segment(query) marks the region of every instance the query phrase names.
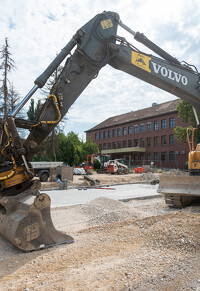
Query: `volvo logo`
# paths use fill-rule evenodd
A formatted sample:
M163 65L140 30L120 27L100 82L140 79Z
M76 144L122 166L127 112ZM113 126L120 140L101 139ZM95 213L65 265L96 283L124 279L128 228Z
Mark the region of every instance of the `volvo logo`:
M186 86L188 83L188 79L184 76L178 73L166 68L167 67L164 67L151 61L155 73L158 74L160 73L162 76L174 81L178 82L176 83L181 83Z

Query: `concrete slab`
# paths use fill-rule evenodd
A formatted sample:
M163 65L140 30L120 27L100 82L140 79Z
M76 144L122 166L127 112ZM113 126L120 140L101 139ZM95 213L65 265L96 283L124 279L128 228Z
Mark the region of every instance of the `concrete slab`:
M55 207L68 206L80 204L85 204L96 198L101 197L109 198L122 201L128 201L134 199L148 199L152 198L161 197L160 193L157 193L158 185L140 184L127 184L125 185L118 185L99 187L99 186L92 188L80 188L81 190L77 189L59 190L41 190L41 192L49 195L51 199L51 208Z

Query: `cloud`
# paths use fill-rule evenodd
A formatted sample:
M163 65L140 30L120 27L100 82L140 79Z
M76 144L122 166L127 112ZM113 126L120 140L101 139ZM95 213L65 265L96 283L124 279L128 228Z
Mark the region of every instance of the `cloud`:
M96 1L86 0L82 1L76 0L67 1L59 0L31 0L27 1L21 0L16 1L10 0L5 1L0 0L0 3L4 8L0 16L1 33L0 38L0 45L4 44L4 38L7 37L12 51L12 57L15 61L17 68L10 76L16 89L20 92L20 96L25 96L32 87L35 79L39 76L72 37L75 32L98 13L108 10L118 12L122 21L134 31L143 32L147 37L179 60L184 60L200 68L200 61L198 57L200 53L200 20L199 16L200 4L198 0L189 1L181 0L170 0L166 1L154 0L134 0L108 0ZM69 125L81 135L87 129L111 116L148 107L155 101L159 103L171 100L175 97L129 75L107 66L100 71L99 75L85 90L72 106L67 116ZM141 44L135 41L132 35L119 27L118 33L144 52L152 53ZM40 98L41 94L37 91L36 98ZM66 125L66 130L70 129Z

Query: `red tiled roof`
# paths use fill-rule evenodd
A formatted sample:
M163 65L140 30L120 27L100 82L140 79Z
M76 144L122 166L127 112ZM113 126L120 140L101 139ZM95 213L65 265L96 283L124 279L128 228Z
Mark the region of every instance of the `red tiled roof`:
M102 122L90 129L86 131L86 132L113 126L115 126L135 121L152 117L154 117L177 111L177 106L180 99L175 99L177 100L170 101L163 103L154 105L151 107L143 109L136 111L132 111L128 113L123 114L111 117Z

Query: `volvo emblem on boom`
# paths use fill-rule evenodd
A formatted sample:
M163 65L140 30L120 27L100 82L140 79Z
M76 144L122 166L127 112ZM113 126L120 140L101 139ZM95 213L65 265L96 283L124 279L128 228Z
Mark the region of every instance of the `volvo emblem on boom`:
M181 83L186 86L188 84L188 80L186 76L182 75L179 73L178 73L166 68L166 67L160 65L156 63L151 61L151 63L153 67L153 69L156 74L160 74L164 77L173 80L171 81L176 81L178 83L182 82Z

